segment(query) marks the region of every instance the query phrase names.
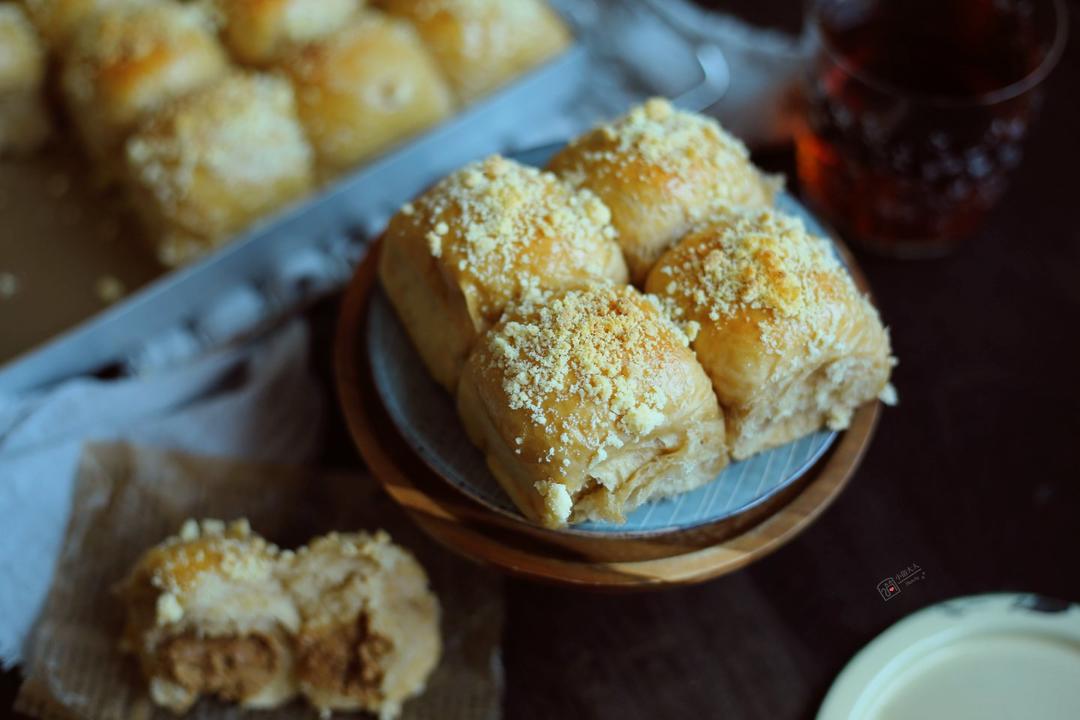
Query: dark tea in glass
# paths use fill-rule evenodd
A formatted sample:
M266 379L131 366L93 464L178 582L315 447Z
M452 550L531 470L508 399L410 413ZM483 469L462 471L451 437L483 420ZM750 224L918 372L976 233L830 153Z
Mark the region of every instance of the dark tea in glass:
M1039 105L1039 84L1058 59L1064 42L1065 11L1058 0L818 0L810 5L808 31L813 54L807 70L805 125L797 135L798 173L804 192L830 220L858 242L890 255L914 257L942 254L979 229L983 217L1004 191L1008 174L1020 161L1023 142Z

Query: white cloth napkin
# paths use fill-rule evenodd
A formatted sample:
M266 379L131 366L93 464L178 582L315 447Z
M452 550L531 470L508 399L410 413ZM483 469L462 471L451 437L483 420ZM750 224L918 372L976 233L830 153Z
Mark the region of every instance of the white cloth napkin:
M46 392L20 397L0 397L0 664L14 665L46 594L69 512L74 471L83 443L92 440L122 440L203 454L299 463L313 456L318 442L325 392L312 380L307 367L308 331L298 319L241 348L207 351L254 326L261 326L317 292L341 286L362 245L343 240L321 251L308 249L284 262L272 298L241 288L219 301L213 317L203 318L199 337L177 327L154 339L129 363L135 375L119 380L74 379ZM559 4L584 15L593 65L580 100L522 126L507 142L507 152L562 140L652 94L677 95L698 79L692 46L712 45L724 52L731 82L726 96L711 108L721 121L751 144L776 141L785 135L782 99L799 67L797 44L790 38L750 28L734 19L708 15L685 0L596 1L595 5L568 0ZM659 10L682 35L655 19Z
M185 450L205 455L239 457L282 463L300 463L316 454L324 405L323 391L307 371L308 330L300 320L293 320L271 335L242 348L215 352L170 370L150 372L139 377L112 381L75 379L49 392L15 400L0 400L0 662L8 666L19 661L21 648L46 595L67 522L73 481L82 446L86 441L124 439L143 445Z

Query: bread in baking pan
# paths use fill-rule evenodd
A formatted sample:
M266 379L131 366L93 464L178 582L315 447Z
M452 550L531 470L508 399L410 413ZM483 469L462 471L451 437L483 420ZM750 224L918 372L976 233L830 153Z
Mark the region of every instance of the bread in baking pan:
M331 534L312 541L285 564L283 577L300 610L301 624L295 640L297 657L296 670L300 690L306 699L321 712L365 710L383 717L395 717L403 701L421 692L440 655L439 602L428 586L428 579L422 567L409 552L391 542L387 533Z
M392 14L406 18L413 23L437 59L461 103L468 103L488 93L525 71L556 55L570 44L570 33L558 15L542 0L376 0L376 4Z
M686 335L666 317L655 300L626 285L596 285L590 288L561 291L509 308L497 325L480 339L465 365L458 390L458 410L470 438L482 451L496 479L527 518L553 528L585 520L623 521L627 513L644 503L691 490L715 478L727 461L724 419L707 377L690 349Z
M687 325L693 349L712 381L727 421L728 443L736 460L790 441L819 428L845 429L855 408L875 398L891 399L890 373L893 365L888 334L872 304L857 288L826 240L807 233L801 221L770 208L723 210L691 232L659 260L648 276L646 289L668 302L676 320Z
M379 268L381 282L405 328L435 380L454 393L461 367L476 337L494 323L508 303L546 289L555 289L600 280L626 282L626 267L615 240L608 210L593 193L572 189L551 174L495 155L451 174L414 201L405 205L390 221L383 240Z
M62 73L62 89L69 113L88 152L106 178L117 179L122 169L123 143L138 124L169 101L206 85L225 74L228 68L226 56L204 14L197 7L176 3L157 2L141 5L108 9L95 15L78 30L65 57Z
M39 147L50 133L51 121L44 102L45 52L40 38L21 7L10 3L0 4L0 156L29 153Z
M280 61L297 45L322 39L341 29L363 4L363 0L215 0L223 22L222 36L234 59L241 63L258 66L267 66Z
M571 142L550 161L549 168L575 185L592 190L609 206L634 283L641 283L654 261L693 225L708 216L716 207L730 204L758 206L771 204L779 183L764 176L751 164L746 146L723 130L714 119L676 109L664 99L652 99L611 123L602 124Z
M136 657L148 682L152 701L177 713L186 712L202 695L214 696L252 708L276 707L296 695L291 636L300 626L300 617L278 578L279 550L251 532L245 520L229 524L214 520L188 521L177 535L148 550L117 589L128 613L121 646Z
M62 53L79 27L88 23L96 13L127 6L146 5L158 0L23 0L22 4L26 7L32 21L50 48Z
M339 32L325 39L306 45L281 64L294 83L302 121L317 155L321 175L330 177L343 171L446 117L453 110L450 92L435 63L411 26L404 22L373 11L363 11Z
M125 148L127 167L125 178L130 194L163 263L174 267L213 249L256 220L308 192L314 186L313 154L298 120L292 88L285 79L269 75L236 71L197 91L167 104L129 139Z

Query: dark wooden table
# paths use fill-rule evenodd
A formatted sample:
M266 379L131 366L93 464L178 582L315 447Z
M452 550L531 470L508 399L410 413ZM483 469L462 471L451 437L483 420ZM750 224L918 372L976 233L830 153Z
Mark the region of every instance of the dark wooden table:
M1042 119L1035 128L1011 192L991 218L984 233L952 258L903 263L860 255L901 360L895 376L902 404L886 412L864 463L845 493L810 530L769 558L742 571L698 587L637 595L599 594L507 580L508 620L503 648L507 675L506 717L518 720L537 718L812 718L833 677L857 650L893 622L922 607L958 595L1007 590L1028 591L1080 601L1080 237L1080 195L1074 178L1080 165L1080 39L1075 38L1050 83ZM924 567L927 578L886 603L877 593L877 582L914 562ZM327 352L336 306L330 301L312 311L324 376L330 378ZM326 462L331 465L360 464L334 415ZM14 672L0 679L0 708L9 708L18 681ZM790 170L791 154L785 150L759 159L774 169ZM1074 29L1080 26L1080 1L1070 5ZM769 20L757 2L756 19Z
M1080 168L1080 44L1076 35L1049 83L1045 107L1012 188L979 237L954 256L934 261L896 262L859 254L901 361L894 376L902 404L886 411L863 465L844 494L808 532L757 565L702 586L644 595L605 595L508 582L509 619L505 643L508 718L802 718L812 718L835 675L859 648L903 615L950 597L994 591L1030 591L1080 602L1080 188L1074 178ZM925 568L926 577L886 603L877 593L877 582L914 562ZM791 171L789 151L761 158L763 164ZM1080 1L1070 4L1073 29L1080 27Z

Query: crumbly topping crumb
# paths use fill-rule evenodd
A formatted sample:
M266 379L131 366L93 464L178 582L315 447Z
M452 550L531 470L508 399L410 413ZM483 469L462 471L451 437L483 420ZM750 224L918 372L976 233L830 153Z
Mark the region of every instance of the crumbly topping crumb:
M286 81L275 76L237 73L227 77L170 105L127 143L127 159L136 177L168 212L179 210L203 174L209 173L227 187L248 188L271 184L285 178L306 177L311 171L312 153L297 119L292 89ZM254 193L252 202L262 202L262 194Z
M760 203L769 201L775 188L772 182L762 178L750 163L748 150L742 142L722 129L718 122L708 116L677 110L665 99L653 98L612 122L602 124L572 143L560 158L573 158L568 167L560 167L560 173L576 186L601 181L607 176L651 182L642 168L657 168L677 184L706 174L713 179L709 192L718 203Z
M668 298L676 300L674 316L678 317L682 308L690 308L696 327L686 327L688 334L696 335L705 319L716 322L753 310L759 310L762 340L771 348L780 350L781 326L802 325L810 332L830 327L831 300L839 293L857 294L852 281L833 253L827 241L808 233L800 219L769 209L739 209L720 212L693 231L661 260L657 272L667 281L657 290Z
M580 267L582 275L603 278L608 272L611 259L618 251L613 242L615 233L607 206L588 190L573 190L554 175L496 155L472 164L440 181L434 188L404 208L398 217L426 238L432 256L443 259L446 267L454 269L466 280L491 292L491 303L480 308L484 314L498 313L507 299L534 294L553 273L566 273Z
M178 534L167 539L148 553L141 564L150 585L160 591L157 601L156 612L158 624L169 624L177 621L183 616L188 592L206 577L213 574L231 580L257 580L269 577L273 573L275 560L279 553L278 548L252 533L247 520L241 519L227 524L221 520L207 519L200 522L190 518L182 526Z
M93 29L81 33L75 45L73 59L94 69L99 70L123 63L137 62L161 52L163 48L183 48L194 41L213 49L213 24L199 7L168 3L117 5L95 16Z
M600 286L550 295L511 310L489 336L485 361L500 379L510 409L522 411L534 428L539 428L551 439L539 461L566 468L573 447L584 447L594 452L622 445L626 437L645 437L664 421L670 399L655 381L656 373L671 355L671 348L686 347L689 340L650 300L629 286ZM576 409L567 413L567 401L576 398Z

